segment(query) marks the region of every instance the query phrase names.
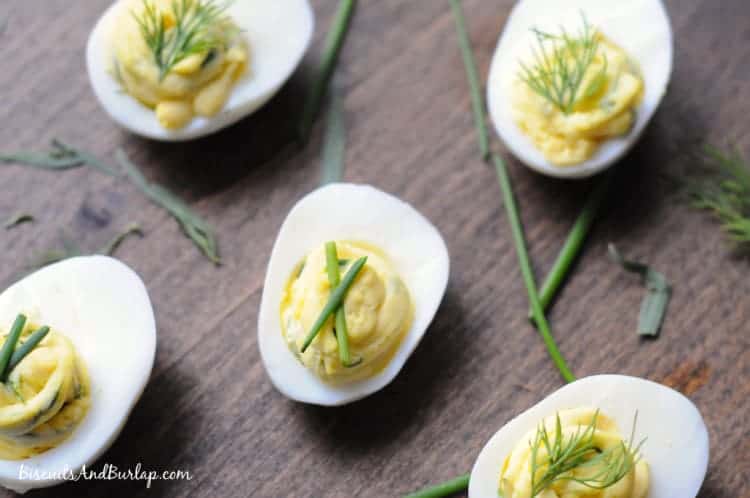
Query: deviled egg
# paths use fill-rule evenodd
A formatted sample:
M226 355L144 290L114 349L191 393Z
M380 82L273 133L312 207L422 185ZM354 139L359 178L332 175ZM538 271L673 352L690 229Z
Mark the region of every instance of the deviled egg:
M154 318L147 292L140 278L124 264L109 257L92 256L73 258L41 269L13 285L0 295L0 327L3 345L12 337L17 340L12 359L0 376L0 485L18 492L59 484L86 465L92 464L115 440L147 383L154 361L156 338Z
M489 113L497 131L507 147L524 164L546 175L569 178L590 176L608 167L619 159L635 144L658 107L666 91L672 69L673 50L672 29L662 0L634 0L613 4L596 0L520 0L513 9L498 43L491 65L487 88Z
M409 204L370 186L338 183L317 189L300 200L291 210L281 228L273 248L266 275L258 322L258 339L262 359L274 386L291 399L314 404L333 406L352 402L375 392L393 380L421 340L434 316L446 290L449 272L449 255L443 239L435 227Z
M257 110L277 92L298 66L312 39L314 19L308 0L117 0L103 15L90 35L87 50L87 67L94 91L105 110L117 123L136 134L155 139L169 141L187 140L215 132L232 124Z
M708 430L696 406L680 393L659 384L638 378L619 375L599 375L581 379L563 387L504 425L483 448L472 470L469 483L469 498L572 498L581 497L598 498L695 498L706 475L709 453Z

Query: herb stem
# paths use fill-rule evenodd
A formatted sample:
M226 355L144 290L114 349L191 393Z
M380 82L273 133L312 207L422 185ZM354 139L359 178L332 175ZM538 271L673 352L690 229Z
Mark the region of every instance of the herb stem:
M24 343L19 346L13 353L9 362L7 370L8 374L44 339L50 330L49 326L42 326L42 327L33 332Z
M8 370L8 365L26 323L26 316L22 314L18 314L4 343L0 352L0 382L6 382Z
M303 145L307 142L314 121L320 109L321 103L337 63L341 49L345 40L356 5L356 0L341 0L334 18L333 25L326 38L322 60L319 66L313 82L308 92L298 129L298 139Z
M350 354L348 344L348 328L346 322L344 305L342 304L336 309L335 316L335 328L339 349L339 356L341 361L344 366L350 365ZM335 242L327 242L325 246L328 277L331 289L335 289L340 283L339 261Z
M488 160L490 155L489 144L489 133L488 133L481 89L478 76L478 72L466 26L466 20L459 0L450 0L450 4L454 15L458 37L459 44L470 88L472 105L478 137L480 152L483 160Z
M504 162L500 156L493 154L492 158L495 166L507 214L509 219L523 278L525 283L532 310L534 321L552 359L566 382L572 382L576 379L559 350L553 337L538 294L526 246L522 227L509 176Z
M609 172L599 182L589 196L582 210L571 229L565 242L541 288L539 295L542 308L546 311L567 277L571 267L576 260L612 182L613 173ZM529 309L529 319L535 324L531 308Z
M345 155L346 137L346 133L344 120L343 103L341 97L334 92L331 96L330 101L323 148L323 152L321 160L321 186L331 183L341 181L343 176Z
M468 488L469 480L469 475L467 474L425 489L407 495L403 498L441 498L455 494L459 492L464 491Z
M300 351L304 353L315 338L325 322L341 304L346 294L357 275L367 261L367 256L360 258L354 263L341 282L336 288L332 290L327 302L307 336Z

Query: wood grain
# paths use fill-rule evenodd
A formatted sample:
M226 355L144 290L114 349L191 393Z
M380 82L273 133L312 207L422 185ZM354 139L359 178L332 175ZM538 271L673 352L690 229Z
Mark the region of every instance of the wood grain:
M256 340L256 321L265 267L276 232L291 205L317 183L321 128L302 152L285 146L335 2L314 0L318 23L316 43L298 74L265 109L220 134L185 145L160 144L136 138L117 128L101 111L87 83L83 54L87 34L108 1L10 0L0 6L10 19L0 39L0 151L40 148L54 135L109 158L120 145L155 179L177 190L217 227L225 265L215 268L184 238L175 222L130 186L85 168L60 174L34 171L18 166L1 166L0 219L21 209L33 213L38 221L4 233L0 284L12 283L38 252L60 244L61 231L93 250L130 222L141 222L147 237L125 241L118 254L144 277L155 306L159 331L157 362L149 385L120 438L100 460L126 469L140 462L145 469L188 469L195 479L162 483L86 481L29 494L35 497L392 497L469 470L481 446L504 422L562 384L539 339L526 320L527 303L494 173L478 161L467 87L447 2L386 0L361 2L334 83L345 97L348 127L347 180L371 183L410 202L437 224L450 246L453 273L445 300L426 338L396 380L382 392L342 409L327 409L291 403L273 389L261 365ZM689 153L700 143L733 140L750 153L750 6L743 0L668 0L677 42L675 74L667 98L639 145L624 161L614 194L550 318L562 350L579 376L613 371L665 382L688 393L706 416L712 440L710 470L700 498L750 498L750 299L750 263L731 255L712 221L680 204L667 178L690 169ZM550 267L591 183L566 183L536 176L512 160L510 166L538 276ZM660 340L642 340L634 333L642 288L605 258L609 241L667 274L674 285L674 296ZM486 75L492 52L512 2L463 1L481 72Z

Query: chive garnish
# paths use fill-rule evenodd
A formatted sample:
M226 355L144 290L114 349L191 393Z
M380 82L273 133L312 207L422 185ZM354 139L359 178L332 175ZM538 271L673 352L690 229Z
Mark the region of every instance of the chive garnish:
M26 213L17 213L9 218L6 222L4 226L6 230L13 228L24 223L29 223L34 221L35 219L33 215Z
M341 304L351 285L359 272L367 261L366 256L357 260L346 274L341 282L331 293L327 302L318 318L312 327L305 340L301 349L301 353L304 353L316 336L325 322Z
M4 343L0 352L0 382L4 382L7 378L8 368L9 363L14 350L23 330L26 322L26 316L22 314L18 314Z
M671 294L671 287L663 274L642 263L626 259L617 249L614 244L610 244L608 249L611 259L628 271L641 275L647 291L642 301L639 318L638 333L643 336L657 336L664 319Z
M335 68L341 49L343 45L356 4L356 0L341 0L333 22L333 26L326 38L322 59L314 80L307 95L298 129L298 139L303 145L307 142L314 121L320 109L321 102Z
M340 96L334 93L330 98L330 102L326 127L321 164L321 179L320 184L324 185L335 182L341 181L343 175L345 155L346 137L346 133L344 119L343 102Z
M468 488L469 480L469 476L468 474L434 486L407 495L403 498L440 498L456 494Z
M491 154L503 195L504 203L511 227L517 254L533 313L535 322L552 359L563 377L568 382L572 382L575 378L559 350L552 335L541 304L527 250L523 230L514 197L511 184L504 161L498 154ZM469 50L462 50L467 77L471 81L478 81L476 65L459 0L450 0L456 19L457 32L461 46L466 45ZM478 100L482 105L474 108L476 122L482 124L477 127L483 142L485 136L489 140L484 111L485 105L479 86L470 85L470 90L474 99Z
M543 284L540 293L540 300L543 310L547 310L567 276L580 251L608 191L614 172L609 172L594 189L589 196L584 207L575 222L559 254ZM534 323L532 312L529 308L529 319Z
M480 153L483 160L488 160L490 155L489 142L489 136L481 91L481 87L478 76L478 72L466 26L466 21L459 0L450 0L450 4L454 14L459 45L461 51L464 64L469 85L475 124L477 130Z
M569 368L564 358L560 352L552 335L549 324L545 316L537 291L532 268L526 247L523 230L514 197L509 176L504 161L496 154L492 154L493 159L501 189L514 240L522 274L526 287L532 310L535 323L552 359L566 382L573 382L576 378Z
M348 344L348 328L346 322L344 305L342 304L335 310L335 328L339 349L339 356L341 361L344 366L350 366L350 354ZM339 261L335 242L327 242L325 245L328 278L332 290L340 284Z
M46 337L50 329L48 326L42 326L31 334L26 341L21 344L12 354L7 370L8 374Z
M144 235L140 225L133 223L126 227L123 231L114 236L105 246L100 249L99 254L104 254L110 256L114 254L114 253L124 240L131 236L136 235L142 238Z

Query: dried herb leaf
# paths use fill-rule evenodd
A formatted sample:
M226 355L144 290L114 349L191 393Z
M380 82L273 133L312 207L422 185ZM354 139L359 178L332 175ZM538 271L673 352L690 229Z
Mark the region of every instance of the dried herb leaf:
M207 258L216 264L221 264L217 244L212 227L204 220L192 211L187 204L162 186L147 181L137 166L131 162L123 150L119 148L116 153L116 158L125 171L129 179L153 202L168 211L179 223L185 233L203 253Z
M644 336L657 336L659 332L664 319L671 294L671 287L663 274L654 270L647 265L639 262L625 259L613 244L609 244L609 250L610 258L626 270L641 275L647 290L642 302L639 318L638 333Z
M134 223L127 226L122 232L118 234L106 245L99 251L100 254L104 254L109 256L113 255L117 248L121 245L123 241L132 235L136 235L142 238L144 234L141 228L138 224Z
M21 164L47 170L63 170L75 168L86 165L93 167L111 176L118 176L117 172L108 165L91 154L64 143L57 139L53 139L51 145L51 150L46 152L22 151L9 154L0 154L0 162Z
M33 215L26 213L17 213L8 219L5 224L5 230L10 229L24 223L33 222L35 219Z
M324 141L323 153L321 161L321 185L341 181L343 175L345 154L346 138L346 133L344 120L343 103L339 95L334 93L330 100L326 131Z

